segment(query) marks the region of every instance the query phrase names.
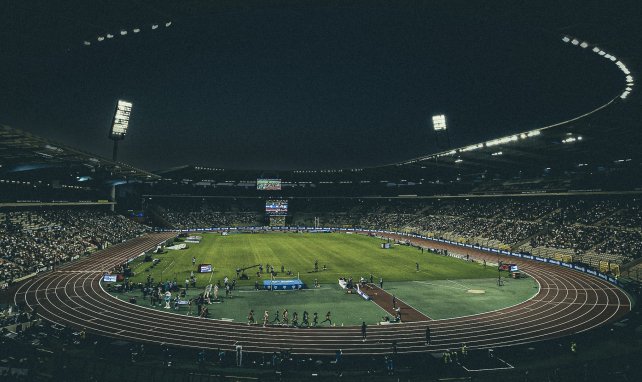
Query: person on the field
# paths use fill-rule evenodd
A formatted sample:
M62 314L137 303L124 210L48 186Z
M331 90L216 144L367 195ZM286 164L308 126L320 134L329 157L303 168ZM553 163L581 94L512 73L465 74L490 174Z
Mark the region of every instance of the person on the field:
M318 313L316 312L314 312L313 317L313 327L316 327L318 324Z
M283 325L288 326L289 324L288 310L286 308L283 312L283 317L282 315L283 321Z
M326 315L325 320L320 323L329 322L330 326L332 325L331 317L331 313L329 310Z
M426 345L430 345L431 343L431 331L429 326L426 326L425 336L426 344Z
M280 318L279 312L280 311L276 310L275 316L273 321L272 322L273 324L278 322L279 324L281 323Z
M269 311L267 310L265 310L264 314L264 318L263 327L266 327L267 324L269 319Z
M380 289L383 289L383 279L381 276L379 282Z
M361 327L362 341L365 342L366 338L367 331L367 327L365 321L363 321Z
M370 277L370 284L373 284L373 276L371 272Z
M248 325L253 324L255 324L254 313L253 309L252 311L251 309L248 315Z
M419 264L420 263L416 262L416 271L419 272Z
M298 325L298 314L297 312L293 312L292 319L292 325L293 327L297 327Z
M393 309L397 308L396 307L396 298L394 294L392 295L392 299Z
M309 327L309 315L307 311L304 311L303 313L302 326L307 327Z
M196 262L196 258L194 257L192 257L192 265L194 266Z

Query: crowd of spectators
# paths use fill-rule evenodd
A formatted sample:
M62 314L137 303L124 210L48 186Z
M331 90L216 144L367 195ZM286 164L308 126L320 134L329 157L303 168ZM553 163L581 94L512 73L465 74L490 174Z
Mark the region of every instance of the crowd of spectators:
M163 216L170 224L174 228L181 229L198 228L221 227L244 226L252 226L263 225L259 214L252 212L222 212L209 209L202 209L197 211L179 212L176 211L166 212Z
M55 264L72 260L98 249L102 249L110 245L122 242L145 233L149 228L106 210L104 208L73 207L65 208L14 210L0 212L0 284L34 272L48 269Z

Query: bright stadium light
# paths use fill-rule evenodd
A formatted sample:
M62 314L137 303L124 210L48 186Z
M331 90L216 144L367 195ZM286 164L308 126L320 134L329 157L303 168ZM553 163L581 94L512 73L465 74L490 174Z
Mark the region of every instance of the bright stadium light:
M134 28L133 31L135 33L139 33L140 31L140 29L138 28Z
M111 34L108 34L105 36L109 39L113 38L115 36Z
M169 22L165 23L165 25L166 27L170 27L172 23L170 20Z
M127 35L128 32L125 30L121 30L120 33L122 36Z
M563 42L567 43L571 40L568 36L564 36L562 39Z
M597 53L601 50L597 47L593 47L592 51L595 53Z
M574 39L571 41L572 44L577 46L580 42L578 41L580 40Z
M132 103L124 100L119 100L116 109L113 120L112 126L109 137L114 140L123 140L127 132L130 115L132 107Z
M152 30L154 30L158 28L158 25L157 24L153 24L151 27Z
M102 41L104 41L105 37L103 36L98 36L97 39L99 42Z
M92 44L88 41L84 41L83 43L85 46L89 46Z
M432 117L433 125L434 130L437 131L446 130L447 128L445 115L436 115Z
M580 45L580 47L585 48L587 48L589 44L586 42L581 42Z

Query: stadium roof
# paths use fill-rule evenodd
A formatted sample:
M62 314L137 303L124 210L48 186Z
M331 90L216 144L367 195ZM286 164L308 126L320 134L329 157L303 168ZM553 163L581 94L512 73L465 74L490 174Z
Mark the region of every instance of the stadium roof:
M133 181L147 181L159 179L159 176L120 162L115 162L87 152L51 141L46 139L8 126L0 125L0 174L9 178L17 174L26 174L27 178L42 180L58 179L72 176L78 179L97 180L108 182Z

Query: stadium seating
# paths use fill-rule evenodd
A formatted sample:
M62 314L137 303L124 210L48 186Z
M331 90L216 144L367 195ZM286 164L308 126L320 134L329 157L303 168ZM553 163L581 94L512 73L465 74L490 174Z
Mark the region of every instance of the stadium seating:
M103 208L79 207L75 208L49 208L6 210L0 213L0 282L9 281L38 271L50 269L53 264L71 260L95 250L104 248L110 245L122 242L147 232L149 228L106 210Z

